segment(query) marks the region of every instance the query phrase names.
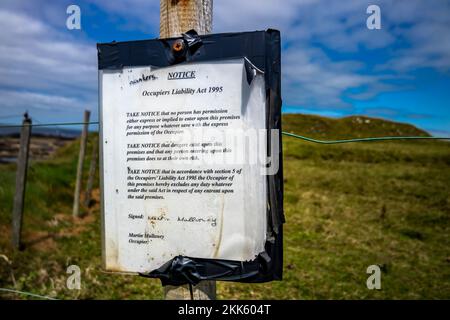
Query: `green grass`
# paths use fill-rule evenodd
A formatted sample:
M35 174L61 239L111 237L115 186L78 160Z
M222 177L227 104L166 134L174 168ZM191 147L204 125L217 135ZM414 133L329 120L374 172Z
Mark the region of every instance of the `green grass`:
M218 298L226 299L450 299L450 144L446 142L420 141L362 143L330 146L313 144L289 137L283 137L285 200L284 281L261 284L218 283ZM24 240L52 234L53 238L29 246L25 251L13 252L9 244L9 230L14 182L14 165L0 166L0 254L5 254L11 261L18 289L61 298L102 299L162 299L162 290L159 280L101 272L100 219L97 205L90 211L88 217L80 221L70 220L78 144L74 143L62 149L53 159L31 164L27 189L24 230ZM335 120L311 116L296 116L288 115L283 118L284 130L314 137L328 139L388 135L426 135L412 126L371 119L369 124L350 118ZM82 268L82 291L66 289L66 266L76 264ZM366 267L375 263L382 267L381 290L367 290L366 285ZM0 287L12 288L11 274L7 265L0 257ZM1 293L2 298L26 298ZM53 224L55 216L68 218Z

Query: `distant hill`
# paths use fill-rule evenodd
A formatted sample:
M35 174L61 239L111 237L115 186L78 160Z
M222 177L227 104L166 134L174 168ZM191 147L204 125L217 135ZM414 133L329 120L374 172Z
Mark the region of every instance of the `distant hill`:
M30 141L30 157L32 160L45 159L49 157L61 147L65 145L72 140L76 139L81 134L79 130L56 127L32 127L32 138ZM0 163L8 163L15 162L19 151L20 141L20 127L4 127L2 128L0 123Z
M352 116L340 118L330 118L313 115L295 114L283 114L282 123L282 127L283 131L304 135L315 138L339 139L348 138L377 137L382 136L430 136L429 133L410 124L400 123L382 119L363 116Z

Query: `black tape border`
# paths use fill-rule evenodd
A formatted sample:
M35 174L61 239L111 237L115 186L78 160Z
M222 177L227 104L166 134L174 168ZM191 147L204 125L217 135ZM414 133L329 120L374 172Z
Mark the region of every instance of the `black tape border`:
M267 176L269 203L267 213L268 220L267 239L265 246L265 252L259 254L255 260L245 262L228 260L206 259L178 256L169 261L158 269L142 276L161 279L163 285L181 285L189 283L194 285L203 280L217 280L256 283L282 279L283 261L283 234L282 225L285 221L283 209L283 174L281 128L281 42L279 30L269 29L265 31L213 34L199 36L201 44L193 50L187 50L183 59L175 59L171 48L174 42L183 37L175 38L104 43L98 44L98 70L116 70L124 67L143 66L166 67L176 63L209 61L245 57L251 61L256 67L264 72L266 87L266 110L267 128L279 130L279 170L275 175ZM268 150L270 150L270 135L268 135Z

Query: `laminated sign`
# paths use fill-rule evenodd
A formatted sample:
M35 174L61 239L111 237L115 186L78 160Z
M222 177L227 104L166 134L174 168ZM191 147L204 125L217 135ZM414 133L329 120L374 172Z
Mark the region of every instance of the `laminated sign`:
M283 219L282 195L280 67L280 43L278 30L199 36L192 30L180 38L98 44L99 69L103 238L103 260L106 271L137 273L144 276L161 278L163 284L177 285L187 283L195 284L202 280L227 280L249 282L261 282L282 279L282 227Z

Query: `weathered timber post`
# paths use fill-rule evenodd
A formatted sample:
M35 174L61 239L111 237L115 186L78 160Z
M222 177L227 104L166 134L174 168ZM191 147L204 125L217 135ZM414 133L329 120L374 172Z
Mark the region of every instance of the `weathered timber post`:
M213 0L160 0L160 38L176 37L189 30L192 29L196 30L198 34L209 34L212 30L212 20Z
M81 186L82 180L83 166L85 154L86 145L88 130L88 126L90 115L90 111L85 110L83 123L83 128L80 140L80 146L78 163L76 180L74 197L73 210L73 217L79 217L80 213L79 211L80 199Z
M23 214L25 194L27 174L31 129L32 121L25 112L24 116L23 125L21 129L19 152L17 161L16 180L16 189L14 199L12 222L12 244L15 249L19 250L21 246L21 235L23 219Z
M87 209L89 207L91 198L92 191L95 175L97 163L98 155L98 142L97 138L94 138L92 144L92 150L90 166L89 171L88 180L85 194L84 205Z
M213 0L160 0L160 38L177 37L188 30L193 29L199 34L207 34L211 32L212 28L212 20ZM204 281L193 287L188 285L180 286L165 286L164 291L165 299L170 300L208 300L216 298L216 281Z

